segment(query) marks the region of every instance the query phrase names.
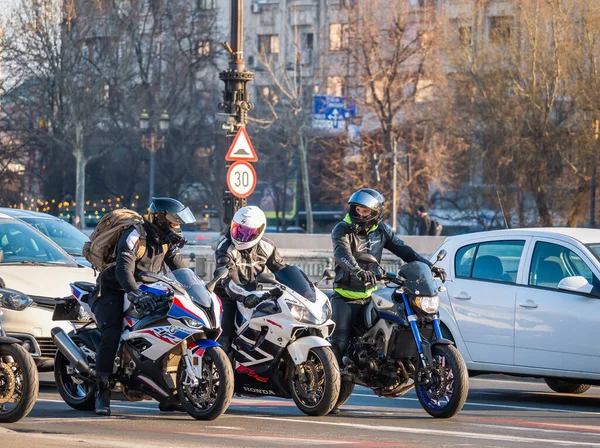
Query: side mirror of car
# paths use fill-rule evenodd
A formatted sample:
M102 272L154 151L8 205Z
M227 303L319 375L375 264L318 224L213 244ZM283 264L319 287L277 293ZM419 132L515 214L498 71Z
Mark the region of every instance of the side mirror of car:
M220 267L215 271L213 279L212 279L206 286L210 293L214 292L214 289L219 281L220 281L228 275L229 271L226 267Z
M436 263L442 260L446 257L447 253L447 251L443 249L439 251L436 258Z
M0 289L6 289L6 285L4 280L0 277Z
M275 275L271 273L263 273L265 272L258 274L257 278L256 279L258 283L274 284L277 283Z
M560 281L557 287L558 290L566 292L579 293L587 295L592 295L596 297L600 297L596 288L595 288L589 283L585 277L581 276L573 276L564 278Z
M355 256L355 260L365 263L370 263L379 264L377 260L372 254L364 253L360 253Z

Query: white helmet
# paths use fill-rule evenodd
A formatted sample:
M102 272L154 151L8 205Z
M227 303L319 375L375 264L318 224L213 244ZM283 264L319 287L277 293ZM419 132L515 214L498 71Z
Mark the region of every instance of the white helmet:
M232 241L238 250L248 249L256 245L260 240L265 232L266 224L266 218L264 213L259 207L253 206L247 206L238 210L235 214L231 223L230 231Z

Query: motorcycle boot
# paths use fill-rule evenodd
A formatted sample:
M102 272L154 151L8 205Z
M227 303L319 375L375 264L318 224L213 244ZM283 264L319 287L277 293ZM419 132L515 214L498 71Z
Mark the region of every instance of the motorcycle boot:
M174 397L172 398L168 398L164 400L159 402L159 410L162 412L175 412L173 411L182 412L187 412L181 403L178 398Z
M95 404L95 413L98 415L109 416L111 415L110 404L110 390L109 377L103 376L99 376L97 380L97 394Z

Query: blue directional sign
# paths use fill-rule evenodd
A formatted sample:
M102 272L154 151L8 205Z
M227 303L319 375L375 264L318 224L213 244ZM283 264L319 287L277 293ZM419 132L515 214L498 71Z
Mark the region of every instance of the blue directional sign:
M356 101L349 101L344 97L335 96L315 95L313 98L313 129L317 129L335 131L344 131L346 127L347 118L356 116Z

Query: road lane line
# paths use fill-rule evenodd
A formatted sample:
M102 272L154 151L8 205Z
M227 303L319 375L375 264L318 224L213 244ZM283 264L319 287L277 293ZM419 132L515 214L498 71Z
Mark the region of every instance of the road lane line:
M553 408L530 407L528 406L491 404L471 402L467 401L464 406L473 406L488 407L504 409L526 410L535 411L540 411L564 413L578 414L600 416L600 412L582 411ZM381 399L385 400L390 398L374 396L376 395L352 393L352 396L356 396L377 399ZM419 402L417 398L398 397L393 399Z
M255 419L290 422L326 426L349 427L355 429L359 428L374 431L394 432L415 434L432 436L451 437L500 441L507 442L530 443L543 443L575 446L596 447L600 447L600 443L571 441L514 436L498 434L480 433L461 431L451 431L432 429L410 428L406 427L370 425L354 423L308 420L289 418L266 417L246 416L241 415L237 418Z

